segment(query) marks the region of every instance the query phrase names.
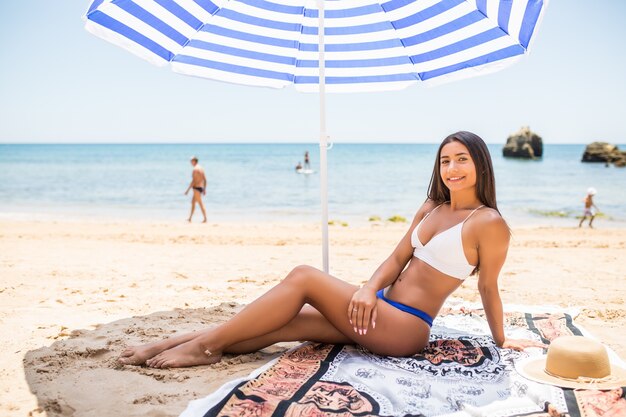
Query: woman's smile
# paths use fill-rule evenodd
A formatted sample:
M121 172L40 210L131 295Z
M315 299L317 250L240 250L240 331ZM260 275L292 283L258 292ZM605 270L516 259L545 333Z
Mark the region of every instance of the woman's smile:
M440 155L440 169L441 177L448 188L461 185L466 186L474 186L476 183L475 165L466 146L456 140L445 145L442 149Z

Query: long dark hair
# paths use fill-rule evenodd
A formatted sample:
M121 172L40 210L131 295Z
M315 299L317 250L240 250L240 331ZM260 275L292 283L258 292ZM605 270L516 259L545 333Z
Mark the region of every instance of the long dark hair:
M481 203L486 206L494 209L499 212L496 201L495 179L492 161L487 147L484 141L478 135L465 131L460 131L446 137L442 142L438 150L427 194L429 199L438 204L441 204L450 200L450 192L441 179L440 170L440 158L442 149L445 145L454 141L460 142L468 149L476 169L476 190L477 196Z

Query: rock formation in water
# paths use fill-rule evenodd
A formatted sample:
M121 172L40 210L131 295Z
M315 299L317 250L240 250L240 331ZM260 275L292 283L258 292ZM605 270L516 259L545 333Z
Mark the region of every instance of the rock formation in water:
M542 138L538 135L530 130L528 126L523 127L517 132L509 136L505 145L503 148L503 157L509 157L531 159L541 158L543 153L543 147Z
M614 163L615 166L622 167L626 166L626 151L620 151L616 145L613 145L606 142L593 142L587 146L581 160L583 162L589 162Z

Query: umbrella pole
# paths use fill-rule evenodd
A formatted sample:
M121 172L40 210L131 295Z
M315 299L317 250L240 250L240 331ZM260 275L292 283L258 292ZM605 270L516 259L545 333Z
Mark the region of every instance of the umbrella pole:
M329 274L329 254L328 231L328 197L327 164L327 144L325 94L325 69L324 46L324 0L317 0L318 8L318 34L319 40L318 44L319 52L319 88L320 110L320 139L319 143L320 149L320 191L322 218L321 217L322 227L322 242L323 270Z

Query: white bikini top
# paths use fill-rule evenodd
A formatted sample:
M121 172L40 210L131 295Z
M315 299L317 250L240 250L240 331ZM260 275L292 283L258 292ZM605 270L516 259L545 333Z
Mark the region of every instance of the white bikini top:
M476 211L485 205L482 205L473 210L463 221L435 235L424 246L419 239L418 234L420 226L429 215L442 205L439 205L425 216L414 229L411 236L411 242L414 249L414 256L420 259L437 270L445 274L460 280L466 279L476 267L468 262L463 249L462 235L461 234L463 225Z

